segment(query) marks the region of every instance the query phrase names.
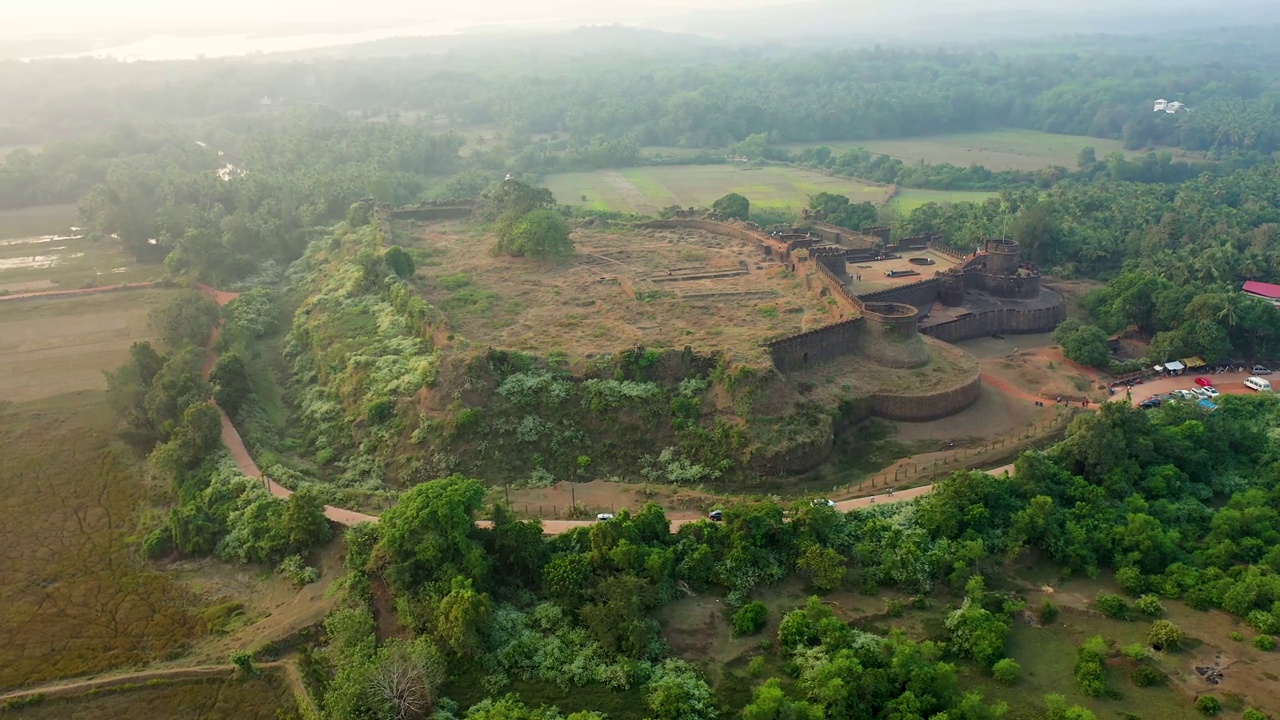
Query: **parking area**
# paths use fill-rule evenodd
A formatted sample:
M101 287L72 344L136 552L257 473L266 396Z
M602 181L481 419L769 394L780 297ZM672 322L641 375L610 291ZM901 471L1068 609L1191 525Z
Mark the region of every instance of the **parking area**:
M1195 382L1196 377L1204 377L1211 381L1212 385L1220 394L1227 395L1251 394L1255 391L1244 386L1244 380L1253 374L1249 372L1195 375L1191 371L1177 377L1148 380L1141 384L1133 387L1131 393L1131 401L1135 406L1154 396L1171 394L1178 390L1191 391L1199 386ZM1117 397L1123 392L1123 388L1117 388Z

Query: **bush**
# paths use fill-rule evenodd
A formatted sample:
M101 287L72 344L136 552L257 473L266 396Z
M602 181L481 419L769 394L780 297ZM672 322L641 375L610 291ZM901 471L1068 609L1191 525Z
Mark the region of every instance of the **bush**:
M1212 695L1203 695L1197 699L1195 705L1197 710L1207 716L1214 716L1221 712L1222 707L1219 699Z
M885 613L890 617L901 617L904 613L904 606L901 600L891 598L886 600L885 605Z
M549 259L567 256L573 254L573 244L570 238L570 228L561 215L551 210L536 210L523 216L512 226L499 228L499 242L497 248L499 252L514 256L526 256L541 259Z
M1165 620L1157 620L1152 625L1147 634L1147 640L1154 649L1173 652L1179 649L1184 638L1183 631L1172 622Z
M763 602L754 601L748 603L732 615L731 622L735 635L751 635L760 632L767 623L767 608Z
M314 582L318 580L320 575L319 570L314 567L307 566L300 555L292 555L285 558L276 569L278 573L287 577L298 588Z
M1131 675L1131 679L1136 686L1141 687L1151 687L1163 684L1166 679L1165 675L1157 669L1147 664L1141 664L1135 667Z
M1240 632L1232 631L1229 635L1230 639L1234 641L1239 642L1243 641L1243 636Z
M1108 617L1113 619L1128 620L1132 619L1132 612L1130 608L1123 598L1115 594L1105 593L1097 596L1094 603L1096 608Z
M153 560L170 554L174 549L172 527L167 523L151 532L143 539L142 548L145 557Z
M1108 690L1106 682L1105 661L1109 653L1108 645L1102 636L1094 636L1081 645L1077 654L1077 659L1074 670L1076 686L1084 693L1092 697L1099 697L1105 694Z
M1253 708L1247 708L1243 714L1241 720L1267 720L1267 716L1262 712Z
M1039 619L1042 624L1050 624L1054 622L1060 613L1060 608L1048 598L1044 598L1040 606L1039 613Z
M252 655L247 651L241 650L232 654L231 659L232 664L236 667L237 673L244 677L257 677L258 671L253 662Z
M1265 651L1273 651L1276 643L1274 637L1267 635L1259 635L1253 639L1252 643L1255 648Z
M1148 617L1158 617L1164 613L1164 608L1157 595L1147 594L1140 597L1135 604L1139 612Z
M1011 686L1017 682L1021 669L1020 665L1012 659L1008 658L1004 658L995 663L992 669L993 678L1002 685Z

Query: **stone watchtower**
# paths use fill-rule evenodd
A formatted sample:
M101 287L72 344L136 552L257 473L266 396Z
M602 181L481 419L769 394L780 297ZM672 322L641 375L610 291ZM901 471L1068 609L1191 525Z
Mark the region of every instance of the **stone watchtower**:
M988 240L986 244L986 272L991 275L1002 276L1013 276L1018 274L1019 266L1019 243L1011 240Z

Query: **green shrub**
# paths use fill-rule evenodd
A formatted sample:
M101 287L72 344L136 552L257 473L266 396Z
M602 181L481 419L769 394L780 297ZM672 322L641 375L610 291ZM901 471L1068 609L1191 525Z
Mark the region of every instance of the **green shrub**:
M1182 630L1173 623L1167 620L1156 620L1148 631L1147 638L1148 642L1154 649L1173 652L1179 649L1184 638Z
M1163 614L1165 609L1157 596L1150 594L1140 596L1135 604L1139 612L1148 617L1157 617Z
M1131 609L1125 601L1119 595L1108 593L1098 594L1094 604L1097 609L1108 617L1113 619L1128 620L1132 619L1132 613Z
M148 559L156 559L169 555L174 549L172 526L167 523L149 533L142 541L142 551Z
M1252 642L1253 646L1259 650L1268 651L1274 650L1276 643L1274 637L1267 635L1259 635L1254 638Z
M243 614L244 607L241 602L232 601L211 606L201 611L198 617L203 625L203 631L212 634L222 634L228 631L230 625L235 619Z
M1229 635L1230 639L1237 642L1243 642L1243 636L1240 632L1232 631Z
M767 607L763 602L754 601L748 603L732 615L731 622L735 635L751 635L760 632L767 623Z
M232 654L231 659L232 664L236 667L237 673L244 677L256 677L258 674L258 669L254 666L252 655L247 651L241 650Z
M291 555L284 559L277 568L278 573L285 576L298 588L314 582L318 580L320 575L319 570L314 567L307 566L300 555Z
M755 656L749 661L747 668L747 674L752 677L758 677L763 673L765 665L765 656Z
M1059 607L1048 598L1044 598L1040 606L1039 613L1039 619L1042 624L1050 624L1054 622L1060 613Z
M1166 676L1156 668L1148 664L1143 663L1136 666L1133 670L1130 678L1137 687L1151 687L1163 684L1166 680Z
M885 605L885 612L890 617L901 617L904 613L904 606L901 600L891 598L886 600Z
M1262 712L1253 708L1247 708L1243 714L1241 720L1268 720L1266 715Z
M1110 652L1105 639L1101 636L1094 636L1081 645L1077 653L1077 659L1074 670L1075 680L1077 686L1082 692L1091 697L1099 697L1105 694L1108 690L1106 682L1105 661Z
M1005 658L996 662L992 668L992 674L994 679L1003 685L1010 686L1015 685L1020 674L1021 668L1017 662L1010 658Z
M1222 708L1221 703L1218 698L1212 695L1203 695L1197 699L1195 705L1197 710L1207 716L1213 716L1219 714Z

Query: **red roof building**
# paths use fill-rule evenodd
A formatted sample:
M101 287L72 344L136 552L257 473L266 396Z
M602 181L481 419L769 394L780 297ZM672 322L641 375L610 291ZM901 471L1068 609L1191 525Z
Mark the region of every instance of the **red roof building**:
M1242 290L1245 294L1265 300L1280 308L1280 285L1273 284L1254 281L1246 281L1243 285Z

